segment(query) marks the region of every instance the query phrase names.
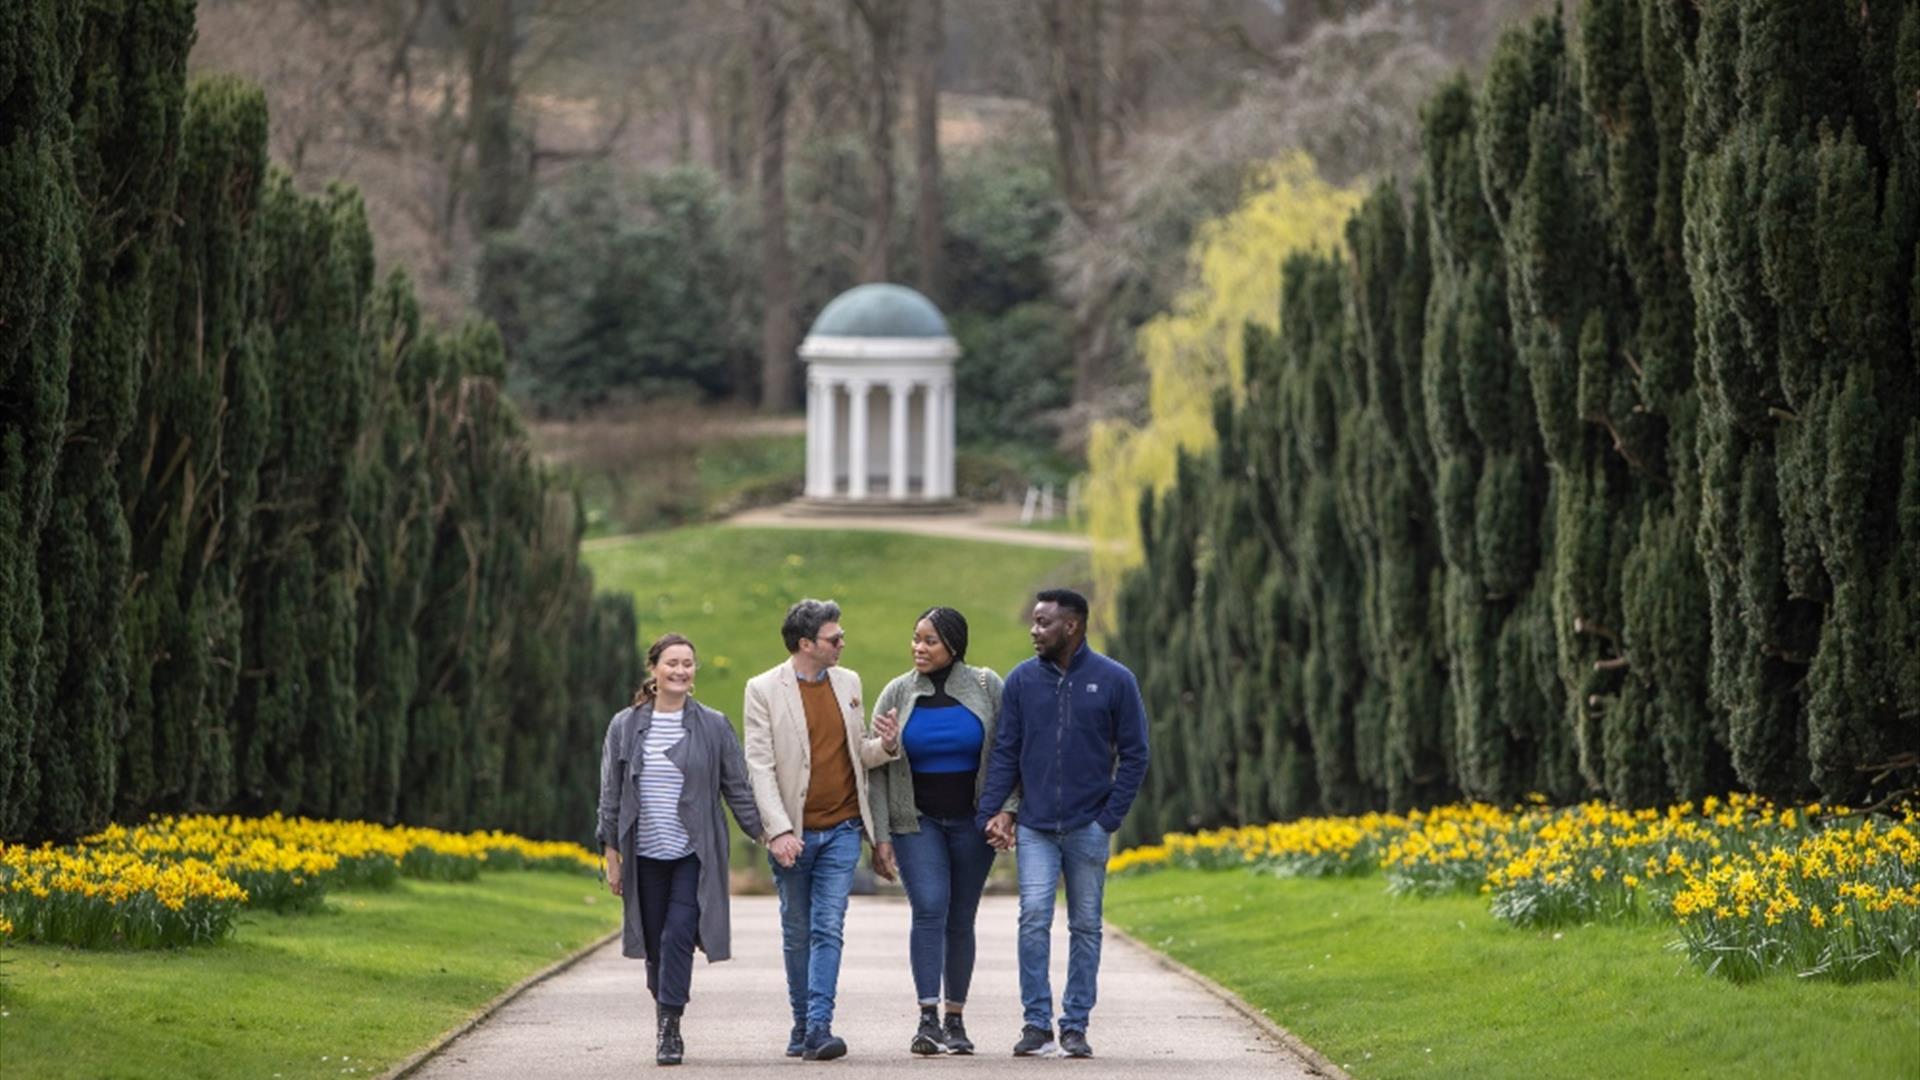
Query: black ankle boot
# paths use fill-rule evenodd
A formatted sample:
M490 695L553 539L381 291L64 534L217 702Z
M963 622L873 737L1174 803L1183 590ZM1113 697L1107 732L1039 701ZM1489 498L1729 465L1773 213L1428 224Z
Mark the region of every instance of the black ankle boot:
M657 1018L657 1043L656 1062L660 1065L676 1065L683 1062L684 1047L680 1027L680 1016L662 1013Z

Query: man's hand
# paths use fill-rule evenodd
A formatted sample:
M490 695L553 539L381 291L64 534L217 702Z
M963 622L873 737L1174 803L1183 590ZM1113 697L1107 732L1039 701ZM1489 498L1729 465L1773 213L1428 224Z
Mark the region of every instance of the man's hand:
M873 731L882 741L883 747L889 755L897 752L900 733L896 709L889 709L886 713L873 715Z
M769 842L769 850L776 862L783 868L790 868L794 866L803 849L803 841L794 833L790 831L781 834Z
M898 869L893 845L889 842L880 842L873 847L872 864L875 873L884 880L895 883L898 879Z
M1005 810L991 817L986 826L986 835L990 846L999 851L1009 850L1015 846L1015 829L1014 816Z
M618 897L623 895L623 883L621 873L621 861L619 853L616 848L609 846L604 849L606 881L612 895Z

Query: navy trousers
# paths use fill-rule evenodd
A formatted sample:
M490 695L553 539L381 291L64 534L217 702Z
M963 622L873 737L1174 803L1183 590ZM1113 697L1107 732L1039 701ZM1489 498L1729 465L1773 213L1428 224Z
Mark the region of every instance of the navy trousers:
M691 972L700 912L698 899L699 859L691 854L671 861L636 857L629 888L637 888L641 915L648 989L662 1010L677 1014L689 1001Z

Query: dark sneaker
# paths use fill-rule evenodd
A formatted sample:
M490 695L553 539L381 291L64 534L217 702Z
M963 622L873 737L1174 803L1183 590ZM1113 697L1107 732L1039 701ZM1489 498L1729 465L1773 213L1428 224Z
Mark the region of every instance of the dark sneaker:
M1013 1049L1014 1056L1045 1056L1053 1053L1055 1046L1051 1029L1025 1025L1023 1029L1022 1036Z
M802 1058L808 1061L825 1061L832 1060L845 1056L848 1048L844 1040L825 1029L815 1029L808 1032Z
M923 1014L910 1046L910 1052L917 1055L934 1055L944 1053L947 1048L943 1031L938 1021L933 1015Z
M956 1055L971 1055L974 1051L974 1045L967 1036L959 1013L948 1013L945 1018L945 1022L942 1034L948 1053Z
M682 1064L684 1050L684 1046L680 1028L680 1017L662 1014L657 1021L657 1044L656 1061L660 1066Z
M804 1023L796 1023L791 1029L788 1043L785 1050L785 1057L802 1057L805 1048L806 1034L806 1027Z
M1073 1058L1088 1058L1094 1055L1083 1031L1063 1028L1060 1032L1059 1043L1059 1050L1065 1056Z

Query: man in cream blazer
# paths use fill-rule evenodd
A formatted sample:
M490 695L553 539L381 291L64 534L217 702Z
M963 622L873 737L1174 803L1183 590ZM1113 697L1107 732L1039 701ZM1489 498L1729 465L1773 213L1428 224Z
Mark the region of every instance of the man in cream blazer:
M781 630L790 659L747 682L743 715L746 768L768 841L769 857L780 901L785 965L793 1023L786 1054L825 1061L845 1055L847 1045L831 1031L848 896L863 842L871 843L874 836L866 770L897 757L897 731L877 720L873 734L864 729L859 675L836 666L845 640L836 603L805 598L789 608Z

